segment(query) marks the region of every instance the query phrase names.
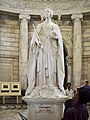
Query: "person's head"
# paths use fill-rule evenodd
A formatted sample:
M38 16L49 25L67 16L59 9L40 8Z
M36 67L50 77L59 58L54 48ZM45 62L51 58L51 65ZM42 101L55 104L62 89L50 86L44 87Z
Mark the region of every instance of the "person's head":
M53 10L49 9L51 8L47 8L44 10L44 14L45 18L49 17L52 18L53 16Z
M85 86L89 85L89 81L87 80L85 80Z
M71 87L71 82L68 82L67 85L67 89L70 89Z
M83 104L87 104L86 103L90 102L90 86L86 86L82 87L78 88L78 89L75 95L74 96L73 100L75 105L77 103Z

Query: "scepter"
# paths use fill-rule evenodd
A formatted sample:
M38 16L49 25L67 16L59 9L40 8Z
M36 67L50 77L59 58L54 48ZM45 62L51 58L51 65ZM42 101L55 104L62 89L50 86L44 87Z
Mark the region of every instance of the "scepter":
M34 24L33 23L33 27L37 38L36 42L39 47L43 48L42 44L41 43L40 38L38 34Z

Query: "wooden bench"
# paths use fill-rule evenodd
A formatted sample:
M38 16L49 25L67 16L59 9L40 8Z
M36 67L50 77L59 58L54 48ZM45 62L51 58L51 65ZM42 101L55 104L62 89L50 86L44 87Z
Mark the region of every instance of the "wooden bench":
M21 96L21 83L19 82L0 82L0 96L4 97L3 98L3 104L5 104L5 97L8 96L16 96L17 98L17 105L18 103L18 96Z

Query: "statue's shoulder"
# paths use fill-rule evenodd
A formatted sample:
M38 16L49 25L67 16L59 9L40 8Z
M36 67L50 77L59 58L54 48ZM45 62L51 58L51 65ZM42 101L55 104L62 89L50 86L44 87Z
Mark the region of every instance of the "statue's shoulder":
M53 23L53 26L57 28L59 28L59 26L55 23Z
M53 29L58 30L59 30L59 26L53 22L52 23Z
M36 26L37 31L40 31L42 29L43 25L43 23L41 23Z

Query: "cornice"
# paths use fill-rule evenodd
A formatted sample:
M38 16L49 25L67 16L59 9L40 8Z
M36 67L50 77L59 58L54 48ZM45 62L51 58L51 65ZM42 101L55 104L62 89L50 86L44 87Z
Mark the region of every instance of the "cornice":
M41 15L43 11L46 7L48 7L52 9L53 9L54 13L54 14L58 15L56 14L64 15L68 14L79 13L90 12L90 0L74 0L76 1L70 0L65 1L67 0L58 1L60 0L54 1L52 0L52 2L50 1L42 1L38 0L38 1L29 0L23 1L25 0L0 0L0 10L3 11L7 12L18 13L18 14L23 12L26 13L36 15Z

